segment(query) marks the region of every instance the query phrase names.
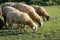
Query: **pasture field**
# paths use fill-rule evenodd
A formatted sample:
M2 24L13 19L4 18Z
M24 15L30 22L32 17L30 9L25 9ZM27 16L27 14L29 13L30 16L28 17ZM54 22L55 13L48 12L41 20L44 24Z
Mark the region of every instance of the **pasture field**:
M60 40L60 6L44 6L45 10L46 9L50 16L50 20L48 21L44 21L44 26L42 27L39 26L38 29L39 30L35 33L34 34L31 28L27 26L26 29L27 32L26 33L22 32L22 33L19 31L20 30L15 27L18 26L14 24L13 27L16 32L16 33L9 32L8 30L0 30L0 40Z

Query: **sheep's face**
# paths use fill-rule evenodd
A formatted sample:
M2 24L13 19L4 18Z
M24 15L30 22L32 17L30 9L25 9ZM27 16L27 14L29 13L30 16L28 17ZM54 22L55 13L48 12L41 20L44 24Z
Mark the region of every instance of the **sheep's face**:
M3 6L11 6L11 4L6 4Z
M15 4L12 2L8 2L3 4L6 6L11 6Z
M34 32L34 34L37 30L37 26L33 25L31 26Z
M41 19L39 19L38 22L39 25L43 26L43 20Z
M46 18L48 22L50 17L48 16L46 16L46 17Z

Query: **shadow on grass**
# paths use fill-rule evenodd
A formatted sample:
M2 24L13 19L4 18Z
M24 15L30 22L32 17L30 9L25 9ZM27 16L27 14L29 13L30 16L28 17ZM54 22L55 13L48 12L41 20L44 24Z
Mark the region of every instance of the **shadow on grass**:
M13 35L23 34L19 32L13 32L5 31L1 31L0 34L0 36L9 36L7 35L13 36L11 35L15 36Z
M1 32L0 30L0 36L15 36L19 34L23 35L27 35L25 34L29 35L36 34L37 35L41 35L41 33L37 33L29 32L17 32L19 31L15 32L9 32L8 30L4 31L6 30L2 30Z
M14 27L14 32L9 32L8 29L2 28L4 29L0 30L0 36L10 36L8 35L13 36L20 34L24 34L23 33L19 31L15 31L16 30L18 29L16 27L15 29Z
M17 31L17 28L14 28L14 31L16 32L9 32L7 28L6 30L5 28L1 30L0 31L0 36L10 36L8 35L13 36L18 35L19 34L24 35L28 34L27 35L37 34L35 35L41 35L41 33L39 32L34 33L32 32L23 32Z

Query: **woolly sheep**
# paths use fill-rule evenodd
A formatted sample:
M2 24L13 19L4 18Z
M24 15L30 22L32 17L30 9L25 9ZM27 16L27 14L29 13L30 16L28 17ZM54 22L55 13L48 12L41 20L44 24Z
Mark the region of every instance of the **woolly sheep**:
M14 8L9 6L5 6L3 9L4 13L6 13L7 22L7 24L8 22L10 29L13 24L14 23L19 24L28 25L32 28L35 33L37 29L37 26L29 16L27 13L21 12L18 10Z
M35 11L34 8L28 5L23 3L15 3L11 6L17 9L20 11L27 13L34 20L38 22L38 24L40 24L41 26L43 26L43 21L40 17ZM4 6L4 5L1 5ZM9 4L9 3L8 3ZM6 4L5 4L6 5ZM11 4L10 5L11 5ZM2 8L3 8L3 7ZM6 20L5 21L6 21Z
M26 4L22 3L16 3L12 6L15 8L19 10L20 11L27 13L33 20L37 21L39 25L43 26L43 21L39 15L35 12L34 8Z
M41 6L36 5L32 5L32 6L38 14L39 15L43 17L44 20L44 16L47 20L48 21L49 21L49 17L50 18L46 10Z

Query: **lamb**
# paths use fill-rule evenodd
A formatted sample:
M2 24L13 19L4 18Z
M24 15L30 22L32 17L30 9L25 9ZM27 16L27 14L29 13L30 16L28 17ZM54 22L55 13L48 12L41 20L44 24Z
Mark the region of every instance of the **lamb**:
M41 18L35 11L33 7L29 6L30 5L24 4L24 3L14 3L14 5L11 6L19 10L19 11L27 13L32 19L35 20L36 22L38 22L39 25L43 26L43 21ZM4 5L1 5L4 6ZM6 4L5 4L6 5ZM11 5L11 4L10 5ZM3 8L3 7L2 7ZM4 13L3 13L4 14ZM5 20L6 21L6 20Z
M47 12L42 6L32 5L32 6L38 14L38 15L42 16L43 20L45 20L44 17L48 20L46 21L49 21L49 17L50 18Z
M14 8L9 6L5 6L3 9L4 13L6 13L6 16L7 22L9 25L9 30L12 29L13 31L12 27L13 23L19 24L28 25L32 28L35 33L37 29L37 26L34 22L29 16L28 14L20 11ZM25 29L25 26L24 27ZM22 27L21 26L21 28L22 28Z

